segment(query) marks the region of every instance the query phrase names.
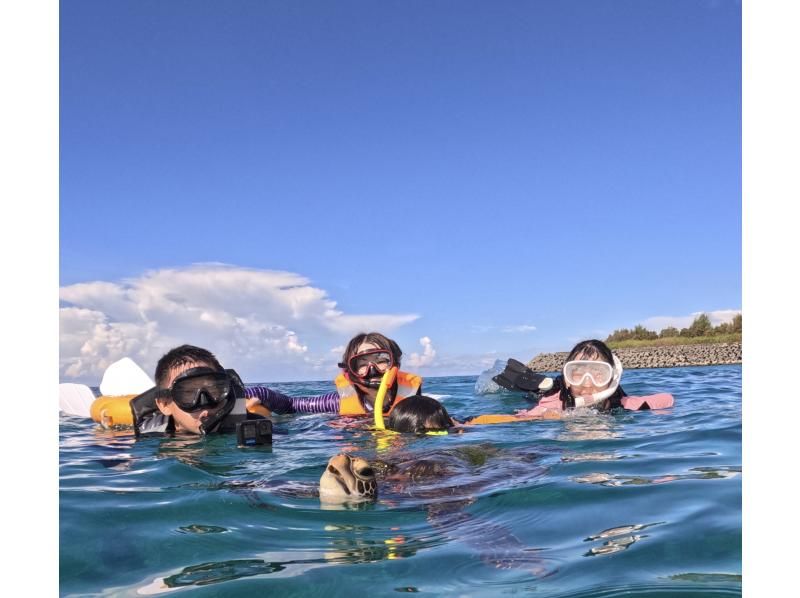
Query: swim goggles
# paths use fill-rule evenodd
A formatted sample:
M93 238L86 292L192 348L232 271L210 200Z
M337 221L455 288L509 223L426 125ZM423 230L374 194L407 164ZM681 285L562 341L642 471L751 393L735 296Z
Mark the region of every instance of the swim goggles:
M228 401L229 397L234 396L233 382L230 374L226 371L221 371L206 367L197 367L185 371L176 378L168 390L162 389L159 394L164 398L171 398L180 409L187 412L192 412L204 409L213 409Z
M383 374L394 366L394 360L391 352L383 349L378 349L364 352L351 356L347 362L346 366L352 373L361 378L368 376L371 366L380 374ZM339 364L341 368L343 364Z
M563 371L564 379L569 385L576 386L582 385L587 377L591 380L592 384L596 387L603 387L610 383L613 377L614 371L613 367L609 364L603 361L581 360L567 362L564 366Z

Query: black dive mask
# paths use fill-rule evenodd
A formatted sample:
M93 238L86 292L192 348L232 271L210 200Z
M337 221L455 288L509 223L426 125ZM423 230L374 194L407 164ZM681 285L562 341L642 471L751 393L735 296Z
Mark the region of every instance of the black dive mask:
M200 430L204 435L213 432L219 427L223 419L234 409L237 399L245 397L243 384L237 373L231 369L221 371L207 367L197 367L185 371L174 380L170 389L159 391L162 396L171 398L180 409L187 412L194 412L207 409L212 413L201 420Z

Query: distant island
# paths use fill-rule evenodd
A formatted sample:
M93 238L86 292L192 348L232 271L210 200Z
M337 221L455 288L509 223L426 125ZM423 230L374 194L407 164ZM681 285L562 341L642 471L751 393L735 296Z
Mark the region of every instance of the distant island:
M734 364L742 363L742 314L737 314L732 321L713 327L707 314L700 314L689 327L679 330L673 327L664 328L660 333L648 330L639 324L632 330L624 329L616 330L604 340L622 361L624 369L654 368ZM567 357L567 352L539 354L527 363L528 367L536 371L547 372L560 371Z

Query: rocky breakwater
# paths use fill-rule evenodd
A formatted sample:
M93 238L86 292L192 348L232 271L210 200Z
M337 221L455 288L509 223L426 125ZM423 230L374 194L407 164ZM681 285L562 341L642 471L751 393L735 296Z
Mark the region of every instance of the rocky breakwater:
M734 364L742 363L742 349L741 343L720 343L718 344L707 344L658 346L634 348L614 349L614 353L619 357L625 369L656 368ZM568 355L567 351L557 353L541 353L528 362L528 367L539 372L556 372L561 370Z

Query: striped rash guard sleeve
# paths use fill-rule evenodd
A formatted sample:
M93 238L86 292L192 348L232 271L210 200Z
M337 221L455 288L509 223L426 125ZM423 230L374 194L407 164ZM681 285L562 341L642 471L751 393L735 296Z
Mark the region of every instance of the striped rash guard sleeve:
M271 411L281 414L298 413L339 413L340 397L336 391L316 396L292 397L263 386L245 387L246 398L258 398L261 404Z

